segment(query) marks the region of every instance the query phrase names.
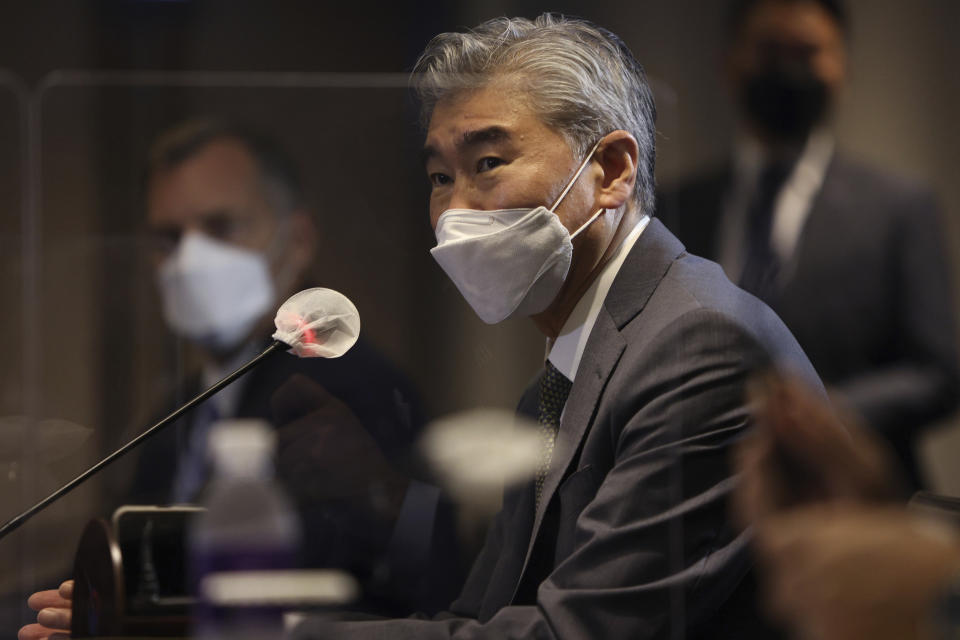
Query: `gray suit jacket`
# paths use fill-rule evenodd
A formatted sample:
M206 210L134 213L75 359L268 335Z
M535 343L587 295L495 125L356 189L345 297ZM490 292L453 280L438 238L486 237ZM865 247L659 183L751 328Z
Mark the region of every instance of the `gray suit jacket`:
M932 193L838 155L833 157L801 234L788 278L783 282L772 307L792 331L826 383L834 387L894 446L915 488L920 482L911 442L923 426L956 408L960 386L953 295L944 229ZM659 214L692 253L713 259L717 256L723 202L731 180L730 168L721 168L696 177L660 196Z
M448 613L433 619L327 623L310 619L297 630L296 638L577 638L630 639L695 637L748 639L770 636L756 614L747 548L748 535L729 524L727 499L734 483L729 466L731 448L749 426L744 387L752 373L772 367L788 369L819 388L817 376L789 332L767 306L730 284L717 265L690 255L659 221L653 220L638 240L614 282L588 342L564 412L540 508L535 510L531 485L509 490L463 591ZM536 391L532 385L521 402L522 413L536 407Z

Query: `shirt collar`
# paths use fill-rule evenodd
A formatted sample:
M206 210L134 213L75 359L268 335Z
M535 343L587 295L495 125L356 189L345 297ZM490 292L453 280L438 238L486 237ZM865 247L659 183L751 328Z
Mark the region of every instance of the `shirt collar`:
M615 278L631 249L649 222L650 217L645 214L615 250L614 253L576 305L564 324L557 338L547 345L549 353L548 359L564 376L573 381L590 334L604 301Z

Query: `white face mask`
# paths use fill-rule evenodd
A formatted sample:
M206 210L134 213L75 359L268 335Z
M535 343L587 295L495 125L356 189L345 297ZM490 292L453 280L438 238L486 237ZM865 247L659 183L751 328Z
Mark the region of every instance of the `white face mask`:
M157 273L157 279L162 298L165 320L174 332L206 346L218 349L229 349L237 345L275 303L275 292L267 260L263 254L224 243L197 232L186 233L174 251L160 266Z
M602 208L571 235L554 211L573 186L591 159L598 146L598 142L584 160L558 198L549 209L545 207L483 211L463 209L450 209L442 213L438 220L435 232L438 243L430 252L480 318L488 324L495 324L512 316L531 315L545 310L555 298L567 275L572 259L572 240L602 213Z

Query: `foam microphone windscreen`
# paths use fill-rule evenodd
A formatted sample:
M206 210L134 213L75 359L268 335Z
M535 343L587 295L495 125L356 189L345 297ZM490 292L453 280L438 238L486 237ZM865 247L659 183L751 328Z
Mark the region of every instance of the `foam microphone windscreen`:
M301 357L316 357L333 358L340 357L352 347L359 337L360 321L357 309L349 299L335 290L324 288L311 288L295 294L280 306L275 318L276 332L271 337L290 346L289 352Z

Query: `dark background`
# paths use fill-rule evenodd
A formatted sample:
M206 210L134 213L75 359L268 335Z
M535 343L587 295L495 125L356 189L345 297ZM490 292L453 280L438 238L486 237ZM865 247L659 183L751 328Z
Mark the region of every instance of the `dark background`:
M152 278L140 250L140 170L149 141L162 127L192 114L215 114L248 121L277 135L299 161L323 237L315 284L342 290L359 306L366 335L410 374L421 390L432 416L481 405L511 406L543 356L543 339L523 320L489 328L477 320L428 255L433 242L426 211L427 184L416 154L422 139L403 79L431 35L503 14L533 16L547 9L587 17L621 34L648 69L659 107L658 178L661 184L722 157L735 129L721 73L723 2L711 0L650 0L541 3L533 1L376 3L210 0L124 1L34 0L0 5L0 301L0 520L13 516L115 446L119 431L143 422L155 403L156 378L183 374L176 347L159 322ZM955 62L960 59L960 4L952 0L852 0L852 81L836 119L840 145L858 156L932 184L948 215L951 246L956 247L960 201L960 89ZM57 584L66 575L79 529L96 509L96 482L60 503L0 544L0 593L8 595L0 616L0 637L12 637L25 618L24 594ZM931 439L930 473L941 488L957 490L946 463L960 449L955 429L945 429Z

